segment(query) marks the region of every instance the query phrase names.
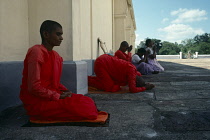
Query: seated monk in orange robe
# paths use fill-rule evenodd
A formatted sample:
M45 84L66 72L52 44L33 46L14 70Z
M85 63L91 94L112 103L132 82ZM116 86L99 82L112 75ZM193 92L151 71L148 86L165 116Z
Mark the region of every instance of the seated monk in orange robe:
M132 44L129 48L129 44L125 41L121 42L119 50L116 51L114 55L115 56L120 59L122 59L126 61L131 62L132 56L132 54L130 53L132 49ZM127 54L124 52L128 51L128 53Z
M60 83L60 79L62 70L62 59L57 52L53 50L53 46L60 46L63 39L62 36L63 32L60 24L54 21L47 20L42 23L40 30L42 41L42 45L36 45L30 48L27 53L24 63L23 75L21 88L20 95L20 99L22 100L24 107L27 111L27 113L30 117L30 120L47 120L51 121L58 120L62 121L75 120L88 120L86 119L94 120L97 118L98 112L96 106L94 102L91 98L84 96L80 94L75 94L69 91L65 86Z
M97 58L94 65L94 69L96 76L89 76L88 79L88 85L95 88L109 92L115 92L120 90L120 86L124 86L128 85L129 87L129 91L133 93L139 92L143 91L147 89L151 89L155 86L152 84L146 84L142 78L141 79L141 74L137 71L135 66L131 63L106 54L103 54Z

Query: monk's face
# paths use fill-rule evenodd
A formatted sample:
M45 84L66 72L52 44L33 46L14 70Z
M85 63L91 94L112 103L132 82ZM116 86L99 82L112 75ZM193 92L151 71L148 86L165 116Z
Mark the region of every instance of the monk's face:
M127 47L122 47L121 51L124 52L128 51L127 50Z
M122 46L121 50L122 52L126 52L128 50L129 46L127 45L123 46Z
M63 39L62 34L63 36L63 33L62 28L58 27L50 33L48 33L48 35L46 37L46 41L52 46L60 46L61 43Z
M152 42L151 40L150 43L149 42L148 47L152 47L154 44L153 40Z

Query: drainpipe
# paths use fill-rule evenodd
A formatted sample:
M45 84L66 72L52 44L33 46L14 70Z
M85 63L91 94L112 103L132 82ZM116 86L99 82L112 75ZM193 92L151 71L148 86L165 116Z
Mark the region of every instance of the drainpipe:
M114 29L115 24L114 19L114 0L112 0L112 50L114 53L115 49L114 51L115 41L115 36L114 32L115 28Z
M93 59L93 29L92 25L93 27L92 22L92 0L90 0L90 35L91 33L90 37L91 43L90 42L91 46L91 59Z

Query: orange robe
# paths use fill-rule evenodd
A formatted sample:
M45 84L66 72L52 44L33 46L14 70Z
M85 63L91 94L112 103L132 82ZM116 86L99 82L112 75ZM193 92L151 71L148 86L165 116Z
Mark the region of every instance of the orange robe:
M132 56L130 52L128 52L128 54L125 53L120 50L118 50L116 51L114 56L115 56L120 59L122 59L126 61L131 62Z
M134 65L130 63L112 56L106 54L99 56L96 60L94 66L94 72L95 70L96 77L93 77L89 76L88 79L88 85L105 91L110 92L115 92L119 90L120 90L120 86L124 86L128 84L130 92L134 93L139 92L146 90L146 88L144 87L136 87L136 75L141 76L141 75L136 69Z
M24 63L23 75L21 88L20 95L20 99L22 100L24 107L27 111L27 113L30 117L31 120L73 120L92 119L96 119L98 112L94 102L91 98L84 96L80 94L74 94L70 97L66 97L65 99L59 99L62 92L68 89L60 83L60 79L62 71L62 64L63 60L56 51L49 51L42 45L35 45L28 50Z

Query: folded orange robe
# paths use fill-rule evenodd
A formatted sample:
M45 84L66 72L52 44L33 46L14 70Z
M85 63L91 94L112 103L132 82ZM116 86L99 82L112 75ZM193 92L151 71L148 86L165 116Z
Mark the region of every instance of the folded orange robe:
M92 76L89 76L88 79L88 84L89 86L109 92L115 92L120 90L120 86L124 86L128 84L129 88L129 91L133 93L140 92L146 90L146 88L144 87L136 87L136 75L141 76L141 74L137 71L135 66L129 62L125 61L109 55L105 54L100 56L96 59L94 66L94 70L96 75L96 77Z
M60 83L60 79L62 70L62 64L63 60L62 59L57 52L53 51L49 51L42 45L35 45L28 50L24 63L23 75L21 89L20 93L20 97L26 110L28 115L30 116L30 120L80 120L89 119L93 120L97 118L98 112L94 102L91 98L82 95L76 94L72 94L72 97L68 97L64 99L59 99L61 92L67 90L65 86Z
M116 51L114 56L118 58L126 61L131 62L132 57L130 52L128 52L128 54L125 53L120 50L118 50Z
M97 119L93 120L86 120L72 121L71 120L67 121L52 121L38 120L30 120L31 123L40 124L50 124L54 123L52 124L57 123L63 123L78 122L83 122L96 123L105 124L109 116L110 115L106 112L101 111L99 112L98 113Z

